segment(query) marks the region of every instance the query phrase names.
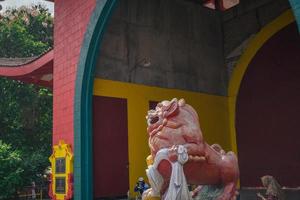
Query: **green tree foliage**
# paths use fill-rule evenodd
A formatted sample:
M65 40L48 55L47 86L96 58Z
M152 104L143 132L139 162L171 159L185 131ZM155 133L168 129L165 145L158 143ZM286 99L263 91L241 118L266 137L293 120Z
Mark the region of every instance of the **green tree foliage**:
M38 87L34 85L25 84L18 81L14 81L4 78L0 78L0 139L11 146L10 149L16 150L21 162L21 166L19 159L13 160L3 160L0 154L0 164L8 162L15 166L19 166L20 173L14 173L15 169L8 170L9 168L5 170L0 165L0 188L1 194L11 195L13 191L24 187L30 185L32 181L39 183L45 182L43 175L46 169L50 164L48 159L51 153L52 127L52 93L47 89ZM12 173L16 175L12 178L10 178ZM10 191L5 187L10 186Z
M52 129L52 92L48 89L5 78L0 78L0 140L3 140L0 144L0 199L11 199L19 189L30 185L33 180L38 184L43 181L43 175L45 170L50 164L48 159L51 153ZM52 48L53 42L53 18L43 6L34 6L30 8L22 7L18 9L10 9L0 16L0 57L26 57L37 56Z
M0 182L0 188L1 190L0 195L0 199L5 199L10 198L15 196L19 188L22 181L21 176L22 178L22 173L24 172L22 166L22 161L21 157L20 152L17 151L12 149L11 146L4 143L0 140L0 177L3 177Z
M29 57L41 54L46 51L53 46L53 19L51 15L46 8L40 5L37 5L30 8L24 7L20 7L19 9L15 9L7 10L4 14L0 15L0 57Z

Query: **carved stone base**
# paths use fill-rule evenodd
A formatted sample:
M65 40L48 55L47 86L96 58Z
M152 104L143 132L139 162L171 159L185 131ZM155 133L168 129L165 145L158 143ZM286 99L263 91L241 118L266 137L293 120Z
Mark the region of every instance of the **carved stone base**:
M207 185L206 185L201 188L202 189L198 192L197 196L194 197L193 200L217 200L220 195L222 194L224 188L223 186Z

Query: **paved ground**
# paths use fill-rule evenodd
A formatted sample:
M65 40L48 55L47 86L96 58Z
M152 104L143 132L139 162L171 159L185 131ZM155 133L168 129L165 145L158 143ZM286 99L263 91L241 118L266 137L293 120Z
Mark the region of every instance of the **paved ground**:
M258 199L256 194L258 193L265 194L265 190L259 189L244 189L240 191L240 200L254 200ZM285 199L288 200L300 200L300 189L296 190L297 189L287 189L283 191L285 192Z
M261 189L256 189L253 188L249 189L244 189L238 192L240 193L238 200L254 200L258 199L256 194L258 193L265 194L265 190ZM300 200L300 189L286 189L284 190L285 194L286 200ZM98 199L94 199L97 200L129 200L130 199L125 198L102 198ZM131 198L130 200L135 200L135 198Z

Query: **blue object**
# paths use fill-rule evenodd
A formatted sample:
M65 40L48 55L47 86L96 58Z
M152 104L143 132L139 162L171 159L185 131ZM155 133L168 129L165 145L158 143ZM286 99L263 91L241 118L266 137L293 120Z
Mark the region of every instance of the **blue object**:
M289 0L295 16L298 26L298 30L300 31L300 0Z
M138 181L136 184L135 188L134 189L135 192L139 192L141 196L145 190L149 189L149 185L143 181Z

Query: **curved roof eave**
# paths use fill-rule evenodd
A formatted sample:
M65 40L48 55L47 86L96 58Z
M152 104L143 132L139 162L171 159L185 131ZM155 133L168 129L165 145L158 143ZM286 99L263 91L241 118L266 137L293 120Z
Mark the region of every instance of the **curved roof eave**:
M54 52L55 51L51 50L41 56L32 58L32 60L16 58L14 59L6 59L5 62L0 60L0 76L7 77L17 80L23 81L29 83L31 83L48 87L52 87L53 83L53 64ZM23 64L22 62L23 59Z

